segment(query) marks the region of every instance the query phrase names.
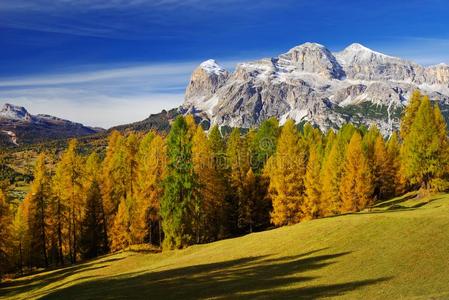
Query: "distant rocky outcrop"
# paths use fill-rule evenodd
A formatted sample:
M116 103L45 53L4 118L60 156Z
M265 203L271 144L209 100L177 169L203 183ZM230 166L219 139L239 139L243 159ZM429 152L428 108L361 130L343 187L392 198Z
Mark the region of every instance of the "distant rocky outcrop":
M32 115L23 107L13 105L6 102L0 111L0 144L6 146L16 146L67 138L76 137L94 134L104 130L99 128L93 128L85 126L81 124L44 114Z

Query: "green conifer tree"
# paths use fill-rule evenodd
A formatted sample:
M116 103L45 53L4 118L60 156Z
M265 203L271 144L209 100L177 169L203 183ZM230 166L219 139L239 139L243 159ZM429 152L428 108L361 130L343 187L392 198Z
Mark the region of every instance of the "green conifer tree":
M192 157L192 146L191 137L188 131L188 125L184 117L179 115L173 123L169 134L167 138L167 154L168 158L167 171L167 176L164 182L164 194L161 203L161 208L162 224L165 236L164 243L164 248L180 248L186 246L191 242L193 237L191 215L192 217L193 192L195 188L196 182L193 170Z

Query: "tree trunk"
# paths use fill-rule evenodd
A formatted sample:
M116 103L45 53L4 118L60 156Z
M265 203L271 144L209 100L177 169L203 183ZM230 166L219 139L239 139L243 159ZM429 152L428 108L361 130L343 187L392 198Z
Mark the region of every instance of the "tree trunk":
M41 241L42 244L42 248L44 259L46 269L48 266L48 259L46 249L46 239L45 226L45 222L44 205L42 197L41 199L41 225L41 236L42 240Z
M22 241L20 241L19 244L19 263L20 273L23 277L23 260L22 245Z
M150 245L153 244L153 235L152 233L153 227L152 225L153 223L150 219L149 224L149 243Z
M107 225L107 221L106 216L103 205L103 201L104 200L100 199L101 203L100 208L102 216L103 228L104 233L103 235L104 251L107 252L109 248L108 246L108 242Z
M75 213L73 216L73 253L74 251L73 259L73 263L76 264L77 247L76 230L76 226Z
M159 236L159 245L161 248L162 244L162 233L161 224L161 220L158 220L158 224Z
M69 220L69 232L68 236L69 244L69 248L70 262L73 263L73 259L72 246L72 237L71 233L72 231L72 222L73 221ZM71 211L70 214L71 216Z
M62 267L64 264L63 252L62 247L62 237L61 210L61 206L59 198L58 200L58 227L57 231L58 237L58 261L61 265Z

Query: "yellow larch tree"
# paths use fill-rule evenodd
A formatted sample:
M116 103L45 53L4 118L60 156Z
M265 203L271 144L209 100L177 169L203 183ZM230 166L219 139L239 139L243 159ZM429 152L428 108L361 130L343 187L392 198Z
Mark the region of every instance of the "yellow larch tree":
M382 136L378 136L375 141L374 146L373 152L372 167L373 168L374 200L383 200L388 199L394 196L395 192L395 171L392 167L392 161L386 147L385 142Z
M223 185L223 181L219 179L219 174L215 164L214 155L210 140L207 138L206 134L202 128L198 127L192 141L192 159L194 171L197 182L197 187L194 194L196 206L194 210L195 214L194 220L195 224L196 238L197 242L202 242L214 240L218 238L225 194L225 189Z
M34 179L31 185L31 189L25 200L27 207L27 216L29 232L29 256L30 264L36 266L43 266L48 267L49 263L47 250L50 232L48 221L50 212L49 206L50 190L50 184L49 171L46 165L47 156L43 153L40 153L36 161L34 173Z
M120 199L124 197L122 186L118 181L116 160L124 142L124 137L117 131L112 131L109 138L105 156L102 164L101 185L101 189L108 229L108 232L113 223L113 219L118 207Z
M134 179L135 190L133 192L134 196L133 197L135 202L130 211L130 231L133 244L139 244L143 243L148 233L149 227L149 222L148 218L149 208L150 207L148 194L147 192L148 188L149 170L151 167L148 155L151 148L151 143L154 138L155 134L152 130L140 141L136 158L137 167L136 172L136 177Z
M227 172L229 185L231 188L230 202L228 205L228 215L229 227L232 232L239 232L243 230L246 225L239 222L239 214L241 213L246 201L245 196L244 183L245 177L250 167L250 163L248 157L248 147L247 140L241 136L239 129L235 128L231 133L227 141L227 145L226 154L228 162L228 168Z
M321 184L322 188L321 190L320 209L323 216L336 215L341 211L340 184L343 169L344 157L343 148L339 145L338 141L334 141L328 145L328 154L324 158L321 173Z
M271 222L277 226L287 225L297 223L301 220L302 216L301 208L304 197L304 180L306 151L305 146L300 141L298 131L293 120L288 120L282 128L277 144L276 152L269 166L270 172L269 196L272 201L273 209L271 216Z
M51 222L57 227L58 243L58 250L61 261L62 259L62 247L61 238L64 227L68 232L68 238L69 255L72 263L76 263L79 253L79 240L81 229L81 223L83 216L84 199L83 178L84 174L82 158L77 154L77 140L71 140L66 151L62 155L60 160L56 168L56 174L55 179L58 181L53 183L53 190L56 190L55 194L57 198L57 207L53 209L54 213L53 218L57 218L57 222Z
M0 279L1 281L3 270L7 270L11 261L12 247L12 216L11 211L9 205L6 200L5 194L0 189Z
M163 188L162 184L166 174L166 147L165 140L158 134L150 131L140 143L137 158L138 165L136 181L136 199L139 212L134 218L131 223L131 231L134 239L137 238L138 242L142 242L147 235L148 237L148 242L152 244L156 243L160 245L162 236L161 228L160 209L160 200L163 195Z
M18 263L18 266L20 274L23 275L23 268L25 260L25 254L27 233L28 229L26 217L25 206L23 202L18 206L13 222L12 227L15 251L16 253L16 259Z
M389 162L389 170L392 175L394 188L393 191L395 196L403 194L406 190L407 181L405 177L404 172L402 169L400 154L401 145L400 144L398 134L394 131L389 138L386 144L387 151Z
M351 139L346 152L346 158L344 164L344 171L341 183L340 189L343 207L343 212L351 212L360 211L372 203L373 183L373 179L369 164L362 148L362 136L357 132L355 132Z
M320 202L321 198L321 190L322 190L320 173L321 175L321 159L319 149L316 149L320 146L310 145L309 157L308 159L307 166L304 183L305 189L304 201L301 209L303 214L302 218L305 220L313 219L323 215L320 210L324 211L328 208L323 208Z
M411 128L411 127L417 113L422 100L424 96L423 96L419 90L415 90L410 97L409 102L408 100L408 105L406 106L401 119L400 130L400 136L403 141L410 132Z
M131 236L129 224L130 223L129 216L129 209L125 199L122 199L120 202L117 213L114 219L114 222L111 228L110 233L111 239L110 244L110 248L113 252L125 249L131 244Z

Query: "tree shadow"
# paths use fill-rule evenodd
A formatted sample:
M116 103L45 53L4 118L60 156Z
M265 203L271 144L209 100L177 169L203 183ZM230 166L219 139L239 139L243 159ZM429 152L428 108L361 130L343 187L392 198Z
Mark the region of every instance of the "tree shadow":
M389 200L390 201L384 201L376 204L372 206L373 209L378 208L388 207L391 206L408 201L409 200L418 198L416 194L411 194L409 195L405 195L401 197L398 197L398 199L393 201Z
M160 249L128 249L127 252L137 253L146 254L157 254L162 252L162 250Z
M279 258L268 256L249 257L222 262L184 267L170 270L133 273L81 283L57 290L45 296L46 299L92 299L97 298L106 299L143 299L208 299L239 298L246 299L269 298L316 298L342 294L361 287L378 283L390 278L382 278L327 285L310 285L310 281L319 277L313 276L306 276L305 272L322 269L337 262L339 258L351 252L316 255L321 249L299 255Z
M413 205L408 206L404 206L399 204L396 204L392 205L384 210L379 210L367 211L359 212L362 214L381 214L397 212L409 211L413 211L426 206L436 201L443 199L443 197L436 197L426 201L419 202Z
M382 277L380 278L372 279L355 281L337 284L325 285L317 285L309 287L295 288L288 290L265 291L253 294L252 293L250 297L242 298L245 299L312 299L334 297L342 295L347 292L352 291L365 286L373 285L390 280L393 277Z
M30 275L34 277L28 277L21 279L20 278L10 282L0 283L0 297L11 297L24 292L28 292L39 289L47 285L77 273L84 271L89 271L101 269L107 267L107 263L117 261L124 258L111 258L98 262L96 260L96 266L93 266L95 261L90 261L79 265L69 266L53 270L47 270ZM38 274L44 272L44 274Z

